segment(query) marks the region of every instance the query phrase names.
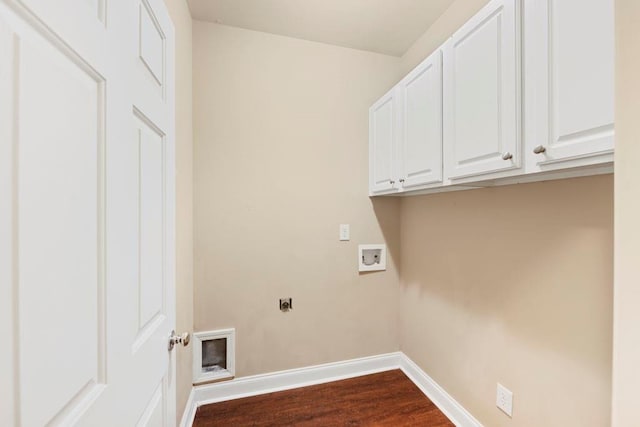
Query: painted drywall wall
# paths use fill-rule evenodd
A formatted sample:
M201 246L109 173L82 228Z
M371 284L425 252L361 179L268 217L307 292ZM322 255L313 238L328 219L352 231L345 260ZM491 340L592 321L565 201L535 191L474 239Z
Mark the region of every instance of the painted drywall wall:
M600 427L608 425L610 414L612 321L613 178L602 176L408 198L403 200L401 222L402 284L401 307L401 349L480 421L486 426L561 426ZM496 385L499 381L514 393L513 420L501 413L495 406Z
M193 330L193 181L192 177L193 163L192 93L192 21L186 0L164 0L169 12L175 28L176 48L175 88L176 92L176 330L180 333ZM176 392L177 396L176 411L178 422L182 416L192 386L192 359L191 346L185 348L179 347L175 350L176 358Z
M640 425L640 408L637 397L640 380L640 327L640 226L637 221L640 216L640 171L638 167L640 159L640 83L637 79L640 74L640 3L636 0L616 0L616 92L615 215L615 298L612 421L612 427L634 427Z
M399 201L368 199L368 107L397 80L399 58L208 23L193 21L194 135L195 327L199 331L236 327L236 375L243 376L390 352L398 349L398 297ZM385 243L390 246L386 272L357 274L357 243ZM351 223L351 241L339 242L338 236L340 223ZM280 313L277 303L280 297L293 297L293 311Z
M613 177L609 175L594 177L407 198L401 204L401 258L400 348L486 426L604 426L609 425L611 378L613 251ZM487 0L458 0L402 57L402 76L439 46L470 17L486 4ZM495 407L496 385L499 381L514 392L514 410L512 420Z
M488 0L458 0L453 2L441 17L433 23L426 32L414 42L414 43L401 58L401 64L400 77L402 77L421 62L432 52L441 45L458 29L471 17L490 1Z

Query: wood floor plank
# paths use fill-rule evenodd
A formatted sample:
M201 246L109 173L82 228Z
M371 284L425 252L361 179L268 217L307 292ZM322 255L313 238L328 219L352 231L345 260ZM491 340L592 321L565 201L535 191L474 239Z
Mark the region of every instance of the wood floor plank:
M258 427L281 426L328 426L398 426L447 427L454 426L430 400L399 370L385 372L323 384L207 405L198 408L194 423L195 427L249 426Z

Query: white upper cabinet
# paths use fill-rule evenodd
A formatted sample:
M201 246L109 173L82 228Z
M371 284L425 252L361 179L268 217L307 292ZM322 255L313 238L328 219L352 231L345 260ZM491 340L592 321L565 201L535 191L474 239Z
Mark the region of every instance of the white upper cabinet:
M398 180L403 189L409 189L442 182L442 55L441 50L437 50L410 73L397 85L399 135L398 160L396 164L398 172Z
M614 147L614 5L612 0L527 0L525 4L525 92L527 168L532 172L611 161Z
M444 138L445 176L452 179L491 174L519 168L521 164L520 111L520 50L519 41L520 21L519 0L493 0L454 34L445 45L444 54Z
M492 0L449 38L445 44L420 64L370 108L370 195L410 193L414 194L610 173L613 169L614 135L614 0Z
M369 150L370 160L369 165L370 181L370 193L373 194L394 191L396 182L396 172L394 167L394 163L396 155L397 133L396 101L393 89L375 103L369 110Z

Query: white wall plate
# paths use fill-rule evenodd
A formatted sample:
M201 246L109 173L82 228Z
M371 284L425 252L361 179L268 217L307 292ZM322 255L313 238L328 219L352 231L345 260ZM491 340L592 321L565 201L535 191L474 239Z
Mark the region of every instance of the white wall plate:
M203 332L194 332L193 337L193 383L195 384L218 380L233 378L235 375L235 328ZM219 366L212 362L206 360L203 365L203 347L208 342L216 341L217 340L225 340L225 353L222 357L223 363Z
M386 270L386 244L364 244L358 246L358 255L359 271L363 272L370 271L377 271Z

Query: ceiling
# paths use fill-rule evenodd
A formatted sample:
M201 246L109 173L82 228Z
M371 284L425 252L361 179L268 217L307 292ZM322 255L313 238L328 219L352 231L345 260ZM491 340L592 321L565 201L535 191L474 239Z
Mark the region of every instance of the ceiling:
M419 36L423 34L454 0L188 0L193 19L200 20L303 39L397 56L401 56Z

